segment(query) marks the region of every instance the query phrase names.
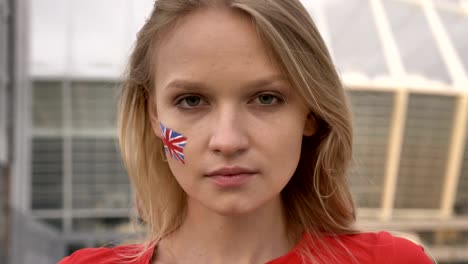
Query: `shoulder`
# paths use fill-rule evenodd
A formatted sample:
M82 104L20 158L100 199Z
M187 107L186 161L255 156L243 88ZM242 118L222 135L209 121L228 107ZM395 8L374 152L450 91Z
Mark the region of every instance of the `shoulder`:
M84 248L86 249L77 250L71 255L61 260L58 264L70 264L93 263L113 263L108 261L110 257L114 258L116 256L113 253L112 249L108 248Z
M152 250L147 250L149 251L143 253L145 248L141 245L124 245L111 248L87 248L76 251L71 255L65 258L58 262L58 264L83 264L87 263L106 264L122 263L135 264L147 264L152 255ZM137 254L141 254L140 258Z
M371 232L367 233L362 233L354 235L350 235L349 238L343 241L349 241L347 244L353 248L358 250L362 249L366 249L364 254L367 259L373 259L377 263L388 263L415 264L413 263L422 264L433 264L432 260L426 254L423 247L405 238L393 235L387 232L382 232L374 233Z
M425 251L423 246L415 243L405 238L397 236L394 236L386 232L381 232L381 241L389 243L392 245L391 249L387 252L382 252L383 257L392 257L395 261L395 263L411 263L432 264L433 262L428 256Z
M324 263L368 263L391 264L395 263L402 264L434 264L426 254L423 247L407 239L393 235L387 232L362 232L354 234L346 234L334 236L324 236L322 240L323 244L317 243L312 239L312 243L307 243L315 252L314 254L325 260Z

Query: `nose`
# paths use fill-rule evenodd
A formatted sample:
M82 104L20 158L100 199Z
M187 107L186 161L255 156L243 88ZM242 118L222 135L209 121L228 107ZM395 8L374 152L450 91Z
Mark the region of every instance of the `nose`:
M214 121L213 119L212 131L209 142L209 149L217 154L225 156L233 156L238 155L246 151L249 146L249 138L246 130L244 126L245 121L242 117L242 113L236 109L232 108L231 110L220 111Z

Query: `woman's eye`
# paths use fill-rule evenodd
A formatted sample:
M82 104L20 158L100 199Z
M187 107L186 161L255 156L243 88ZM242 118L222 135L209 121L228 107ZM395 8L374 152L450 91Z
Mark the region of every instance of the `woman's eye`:
M191 96L186 96L182 98L177 101L177 105L183 108L191 108L196 107L202 104L203 104L203 99L199 96L193 95L189 95Z
M282 102L282 100L280 97L270 94L262 94L257 96L256 101L260 104L264 105L268 105L277 104Z

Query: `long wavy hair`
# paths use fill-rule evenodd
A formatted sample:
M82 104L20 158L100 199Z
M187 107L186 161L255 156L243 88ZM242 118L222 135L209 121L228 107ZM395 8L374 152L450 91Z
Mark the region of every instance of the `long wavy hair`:
M352 156L352 130L351 117L343 87L325 44L309 14L299 0L157 0L150 16L139 32L120 91L118 121L120 147L126 168L136 193L136 205L147 230L148 237L143 251L149 249L157 241L178 228L184 220L186 209L186 195L173 176L165 159L162 141L152 132L149 111L149 99L153 94L155 88L154 71L154 57L158 44L182 16L201 8L226 8L247 14L270 55L278 64L290 83L302 95L310 110L310 117L315 119L318 129L312 137L303 137L301 154L298 166L293 176L281 193L286 213L288 231L292 239L296 239L302 234L318 237L325 234L334 236L354 233L355 209L347 181L347 172ZM313 259L305 249L304 256Z

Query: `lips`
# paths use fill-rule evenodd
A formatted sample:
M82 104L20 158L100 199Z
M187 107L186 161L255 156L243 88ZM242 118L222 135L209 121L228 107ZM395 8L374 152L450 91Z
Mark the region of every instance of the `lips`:
M224 167L217 169L206 174L207 177L222 176L230 176L243 175L254 174L258 173L258 171L251 169L243 167Z
M215 170L205 175L210 181L220 188L239 188L243 186L249 182L258 172L258 171L252 169L241 167L224 167Z

